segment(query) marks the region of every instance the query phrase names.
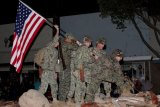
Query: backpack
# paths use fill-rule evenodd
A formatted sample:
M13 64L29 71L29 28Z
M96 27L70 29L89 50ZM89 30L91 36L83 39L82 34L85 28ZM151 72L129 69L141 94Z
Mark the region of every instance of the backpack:
M41 66L42 62L43 64L44 59L44 55L47 49L46 48L46 47L39 49L35 55L34 58L34 63L35 63L39 66Z

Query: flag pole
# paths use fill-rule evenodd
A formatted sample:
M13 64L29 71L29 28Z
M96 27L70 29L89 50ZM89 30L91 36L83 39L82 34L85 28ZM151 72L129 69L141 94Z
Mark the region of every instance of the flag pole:
M49 23L47 23L50 27L54 27L53 22L51 22L51 21L46 19L46 21ZM61 32L66 33L63 29L60 29Z
M50 27L53 28L54 26L54 25L51 21L47 19L37 12L30 7L26 4L20 0L19 0L21 3L31 10L38 14L46 20L46 24ZM60 29L61 32L66 33L64 30ZM60 35L64 37L62 34Z
M20 0L19 0L21 3L31 10L40 15L40 16L46 20L48 19L45 18L37 12L30 7L26 4Z

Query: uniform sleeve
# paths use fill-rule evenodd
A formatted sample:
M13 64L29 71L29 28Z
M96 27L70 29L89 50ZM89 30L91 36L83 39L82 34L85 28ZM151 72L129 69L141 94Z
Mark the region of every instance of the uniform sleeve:
M76 52L74 50L71 54L71 59L70 66L71 72L74 72L75 68L74 62L75 58L75 56Z
M104 64L107 68L111 68L112 66L112 64L110 59L107 55L104 59L105 59Z
M59 36L57 35L55 35L53 41L52 40L54 46L58 41L59 39Z
M114 66L116 72L120 74L121 76L123 74L122 71L121 65L118 63L117 62Z
M91 53L90 48L84 48L86 49L82 50L83 54L82 56L83 60L83 65L87 65L87 63L93 63L93 58L91 57Z
M74 52L75 51L77 50L79 46L76 44L74 44L72 48Z
M86 67L90 67L88 66L92 67L92 66L95 61L94 57L92 56L93 48L91 47L92 48L88 48L86 52L86 61L84 62L84 66Z

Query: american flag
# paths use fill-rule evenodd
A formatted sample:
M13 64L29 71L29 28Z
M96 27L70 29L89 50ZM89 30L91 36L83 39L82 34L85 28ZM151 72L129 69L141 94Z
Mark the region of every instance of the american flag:
M18 72L19 73L22 69L23 60L24 60L26 54L29 49L32 42L36 36L36 35L42 26L46 21L46 19L44 18L28 6L21 1L19 1L17 12L16 20L15 25L14 38L13 45L11 53L11 57L10 64L14 66L16 68L16 72Z

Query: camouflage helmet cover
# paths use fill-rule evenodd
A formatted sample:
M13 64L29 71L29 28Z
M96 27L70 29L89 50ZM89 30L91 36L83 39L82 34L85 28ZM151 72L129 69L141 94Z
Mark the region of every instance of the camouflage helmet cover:
M114 51L113 49L112 55L115 56L119 56L123 57L123 52L119 49L115 49Z
M84 36L83 41L83 42L87 41L85 42L92 42L91 38L88 36Z
M70 33L66 33L65 36L66 38L72 40L76 40L74 36L72 36L74 35Z
M106 42L105 38L99 38L96 43L97 45L97 43L106 44Z

